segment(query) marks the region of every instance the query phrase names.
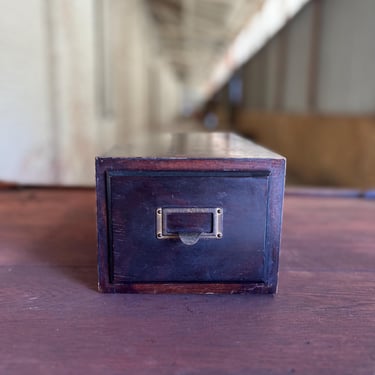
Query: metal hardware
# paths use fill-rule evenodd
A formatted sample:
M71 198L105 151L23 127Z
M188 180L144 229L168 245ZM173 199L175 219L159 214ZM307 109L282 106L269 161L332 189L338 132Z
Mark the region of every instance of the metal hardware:
M214 208L156 208L156 235L157 239L180 239L185 245L193 245L201 239L222 239L223 235L223 209L219 207ZM176 233L168 232L167 223L168 214L177 214L175 213L190 215L188 214L201 213L207 213L212 215L212 232L190 232Z

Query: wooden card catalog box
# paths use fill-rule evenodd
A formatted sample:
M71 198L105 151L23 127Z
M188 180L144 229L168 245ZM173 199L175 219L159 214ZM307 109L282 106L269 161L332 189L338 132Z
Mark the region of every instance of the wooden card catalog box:
M96 175L99 291L108 292L157 293L275 293L277 286L281 226L286 162L284 158L232 133L193 133L181 134L167 133L133 140L112 150L109 155L96 158Z

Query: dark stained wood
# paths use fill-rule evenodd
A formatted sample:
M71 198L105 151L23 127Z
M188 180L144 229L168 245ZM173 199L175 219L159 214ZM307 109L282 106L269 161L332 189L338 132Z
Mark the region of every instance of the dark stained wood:
M160 293L177 294L181 293L188 294L244 294L248 293L259 294L266 294L273 293L273 286L265 286L263 282L215 282L206 283L198 282L171 282L167 283L143 282L128 282L126 283L120 283L116 285L109 285L105 286L105 292L124 293L145 293L156 294ZM99 285L99 289L101 292L101 285Z
M99 289L104 292L118 292L231 293L276 293L285 169L285 158L232 133L168 133L160 135L129 140L127 144L117 148L107 156L97 158L96 166L97 186ZM223 232L218 239L201 239L191 247L177 239L159 240L156 234L156 209L161 208L210 208L221 207L223 211ZM139 284L155 282L155 286ZM220 283L229 283L230 285L216 285ZM193 286L186 283L198 283Z
M110 165L113 161L104 159L113 158L115 163L121 158L128 158L145 159L154 158L157 163L162 159L176 159L176 161L184 161L190 163L190 159L213 159L226 160L230 163L232 159L253 159L260 160L276 159L276 162L284 159L283 157L240 136L233 133L225 132L199 132L173 133L161 133L127 139L126 142L115 147L101 158L101 162ZM124 163L130 164L128 160Z
M266 267L264 257L271 255L265 250L268 177L232 177L228 171L227 177L213 177L208 174L193 176L189 175L167 176L118 176L111 178L111 185L106 187L111 189L110 228L112 244L109 251L113 250L113 283L120 284L127 282L203 282L218 283L223 282L240 283L259 282L263 281ZM222 238L201 239L192 246L185 245L178 239L169 239L161 240L156 237L156 211L158 207L223 207L223 231ZM175 291L184 290L179 285ZM118 291L127 290L119 287Z
M75 190L24 189L0 192L0 373L9 375L60 374L206 374L210 375L237 374L372 374L375 369L375 233L374 229L375 201L348 197L327 197L287 194L285 200L283 238L281 255L279 292L276 296L258 295L170 295L102 294L97 292L94 190Z

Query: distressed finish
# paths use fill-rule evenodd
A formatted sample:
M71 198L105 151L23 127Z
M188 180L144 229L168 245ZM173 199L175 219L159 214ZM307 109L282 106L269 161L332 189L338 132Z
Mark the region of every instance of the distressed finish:
M190 133L186 134L163 134L131 141L107 155L96 159L99 290L106 292L156 292L225 293L272 293L276 291L285 169L285 159L236 135L228 133ZM195 222L185 214L185 218L163 219L175 232L177 238L163 238L163 233L157 233L157 210L165 208L218 208L222 211L222 228L210 237L202 234L208 228L213 228L212 218L203 223Z
M375 201L351 197L334 197L331 189L329 198L318 191L313 197L299 190L297 195L286 192L283 231L283 249L281 253L279 293L275 296L260 295L249 298L243 295L128 295L102 294L96 290L95 190L43 189L0 190L0 373L8 375L72 374L113 375L126 374L149 375L158 374L255 375L316 374L328 375L373 374L375 367L375 334L374 327L375 305L375 233L374 229Z

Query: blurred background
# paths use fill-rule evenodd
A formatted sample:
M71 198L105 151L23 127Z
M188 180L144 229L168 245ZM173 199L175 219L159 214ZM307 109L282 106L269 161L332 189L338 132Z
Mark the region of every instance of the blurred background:
M0 0L0 180L4 183L94 186L94 158L128 137L148 132L201 130L206 131L229 130L238 132L288 157L288 184L375 189L375 0L61 0Z

